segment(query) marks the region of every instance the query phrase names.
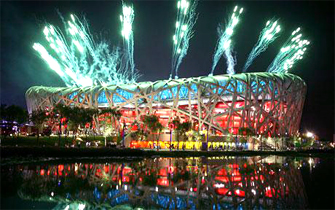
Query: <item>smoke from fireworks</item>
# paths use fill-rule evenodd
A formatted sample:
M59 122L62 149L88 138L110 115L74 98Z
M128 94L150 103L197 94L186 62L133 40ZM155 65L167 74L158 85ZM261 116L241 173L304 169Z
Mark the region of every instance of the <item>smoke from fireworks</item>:
M273 61L268 68L267 72L276 73L287 73L290 68L292 68L295 63L303 58L303 55L307 48L306 47L311 43L307 40L301 40L302 34L298 34L299 30L300 32L300 27L293 31L293 32L289 38L285 43Z
M213 62L212 69L210 75L213 75L213 73L217 64L222 56L224 54L227 64L227 73L229 74L233 74L235 73L234 68L236 61L232 54L231 37L232 37L234 33L234 29L238 23L239 21L239 17L243 11L243 8L239 9L239 12L238 10L238 6L235 6L234 11L230 19L229 20L225 30L224 32L224 27L221 23L218 27L218 33L219 37L218 41L213 58Z
M122 15L120 15L120 20L122 25L122 29L121 33L123 38L123 42L124 60L122 63L124 65L120 68L122 68L126 71L130 70L132 78L130 78L132 82L135 82L138 76L137 72L135 72L134 53L134 39L133 35L132 24L134 20L134 11L132 7L127 5L123 3L122 10Z
M186 56L189 45L189 40L193 37L193 33L192 29L195 24L197 19L197 15L195 11L197 3L196 1L191 2L186 0L181 0L177 2L177 9L178 7L176 26L175 33L173 37L173 44L172 63L172 67L170 75L170 80L175 72L175 78L178 78L178 70L181 63L184 57Z
M250 53L246 62L243 69L243 72L247 72L246 71L256 57L267 49L269 45L270 44L277 38L278 38L279 33L281 30L280 25L277 25L277 20L275 21L274 22L269 20L268 22L267 20L266 26L261 32L257 42L254 47Z
M87 20L80 21L75 15L70 15L70 20L64 23L68 40L67 41L60 30L49 24L44 28L43 32L49 45L46 49L41 43L34 43L33 48L39 53L41 57L49 66L53 70L58 74L67 86L90 86L98 84L107 85L128 83L134 80L134 75L130 72L123 68L119 68L121 61L121 57L118 47L110 51L109 46L104 40L97 44L93 40L88 28Z

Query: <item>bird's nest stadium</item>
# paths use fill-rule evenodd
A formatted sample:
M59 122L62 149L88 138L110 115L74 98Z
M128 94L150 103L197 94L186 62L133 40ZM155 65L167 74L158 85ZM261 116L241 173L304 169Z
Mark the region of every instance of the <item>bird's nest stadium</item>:
M157 81L153 82L144 82L114 86L97 86L80 88L68 87L51 87L35 86L28 89L26 93L26 99L29 113L37 109L54 106L59 103L66 105L73 106L96 108L102 109L106 107L117 108L122 114L121 121L126 123L141 122L141 116L151 114L159 116L160 121L165 127L176 117L183 121L189 120L197 129L209 129L212 134L221 135L226 132L237 133L240 128L249 128L257 134L263 134L273 137L294 135L298 131L306 92L306 84L300 77L287 73L283 74L265 73L244 73L242 74L207 76Z

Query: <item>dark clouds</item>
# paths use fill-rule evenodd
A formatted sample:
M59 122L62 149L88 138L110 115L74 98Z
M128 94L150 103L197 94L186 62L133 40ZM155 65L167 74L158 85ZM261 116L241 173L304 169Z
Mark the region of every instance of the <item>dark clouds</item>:
M289 1L277 2L269 1L259 2L252 1L238 3L245 8L241 23L237 27L236 34L233 39L238 63L235 69L239 72L243 66L248 54L257 40L260 31L267 20L273 17L280 18L280 22L284 30L281 36L269 47L267 51L259 56L251 67L249 71L264 71L271 62L283 43L294 29L301 25L304 34L312 43L306 53L305 57L293 68L292 73L297 74L305 80L308 86L308 91L302 121L302 128L311 130L316 132L321 136L331 139L334 131L334 2L311 2ZM56 8L66 17L71 13L87 16L93 33L108 40L114 45L121 42L120 36L119 15L121 11L121 3L117 1L104 1L100 2L82 1L69 2L65 1L13 2L1 2L1 103L25 105L24 93L32 85L60 86L64 85L60 78L36 55L32 48L34 42L43 40L42 31L43 23L47 21L62 28L61 22L57 14ZM163 79L167 79L170 72L171 62L172 37L174 28L176 7L173 1L136 1L134 5L135 13L134 32L135 40L135 60L136 66L142 74L141 81ZM199 14L194 36L190 42L189 52L180 67L180 77L207 75L211 68L212 57L217 38L216 29L218 23L223 22L235 5L231 2L221 1L200 1L197 10ZM214 74L222 73L226 63L222 58Z

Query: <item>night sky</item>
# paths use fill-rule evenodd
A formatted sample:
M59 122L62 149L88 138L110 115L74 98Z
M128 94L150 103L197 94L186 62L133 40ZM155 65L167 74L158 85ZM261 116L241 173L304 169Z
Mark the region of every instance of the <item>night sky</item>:
M267 51L261 54L249 69L249 71L265 71L291 32L300 26L304 37L308 39L311 43L303 58L291 69L291 73L298 75L306 82L308 87L301 126L302 131L311 130L321 137L332 141L334 130L334 2L297 2L285 1L281 2L267 1L261 2L250 1L237 4L245 8L233 39L234 48L237 58L237 64L235 71L240 72L266 21L272 18L279 18L283 31L280 37L270 45ZM35 85L54 86L65 86L59 76L47 67L32 48L34 42L46 43L42 31L46 21L63 29L61 21L57 13L57 8L66 19L71 12L80 17L83 15L88 19L92 33L97 37L107 40L112 45L121 44L120 21L121 1L88 1L84 2L44 1L37 2L23 1L1 1L1 103L9 105L14 104L25 106L24 92L30 87ZM134 1L135 18L133 27L135 44L134 53L136 67L142 75L139 81L153 81L159 79L168 79L171 67L172 41L174 30L177 10L175 1ZM212 64L212 58L217 39L216 26L220 23L224 22L231 13L236 3L224 1L200 1L197 8L198 20L194 28L195 33L190 42L188 53L179 69L179 77L187 77L208 75ZM226 65L223 57L216 68L215 74L225 73Z

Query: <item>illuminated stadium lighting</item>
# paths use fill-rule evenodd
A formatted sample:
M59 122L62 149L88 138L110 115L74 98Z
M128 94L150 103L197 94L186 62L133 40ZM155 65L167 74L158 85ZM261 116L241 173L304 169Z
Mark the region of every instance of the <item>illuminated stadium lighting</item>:
M146 114L157 114L165 128L174 117L178 116L182 119L195 122L199 125L199 130L205 129L214 130L222 134L227 130L236 134L241 127L249 127L257 133L267 133L272 136L283 135L287 134L292 135L298 131L306 89L306 85L302 79L297 76L290 74L279 75L268 73L246 73L248 74L224 75L219 75L208 77L191 78L155 81L114 86L99 86L83 88L74 88L32 87L25 93L29 112L46 106L53 107L59 102L66 105L95 108L113 107L121 111L123 119L130 123L135 122L142 122L141 115ZM146 109L150 112L142 112ZM245 95L253 96L246 98ZM288 108L295 107L295 109Z

